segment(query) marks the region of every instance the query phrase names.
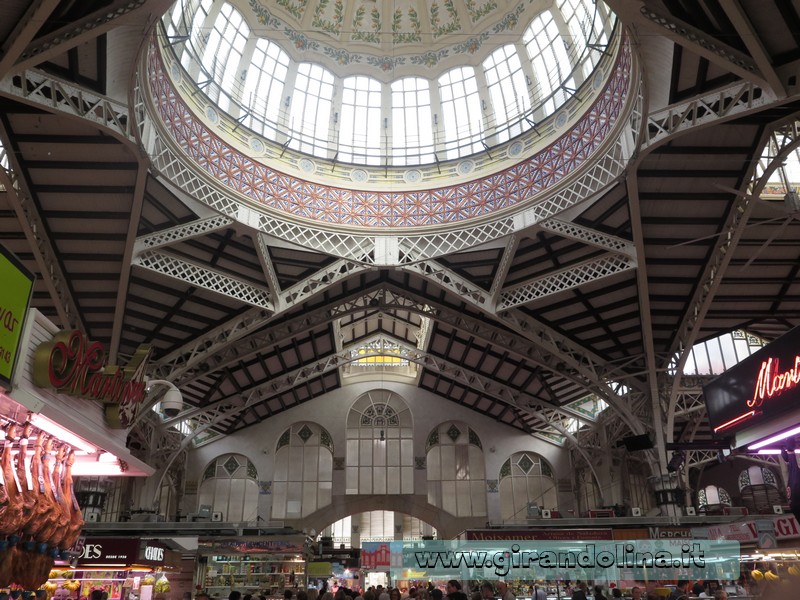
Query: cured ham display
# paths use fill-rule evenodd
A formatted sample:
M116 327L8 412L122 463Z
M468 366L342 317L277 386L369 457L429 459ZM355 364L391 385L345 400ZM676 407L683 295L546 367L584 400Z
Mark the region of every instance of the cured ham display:
M0 589L15 584L27 590L37 589L45 582L58 554L74 546L80 536L84 523L82 514L74 495L72 469L75 457L73 450L39 430L32 445L28 439L34 431L30 424L20 425L10 423L0 429Z

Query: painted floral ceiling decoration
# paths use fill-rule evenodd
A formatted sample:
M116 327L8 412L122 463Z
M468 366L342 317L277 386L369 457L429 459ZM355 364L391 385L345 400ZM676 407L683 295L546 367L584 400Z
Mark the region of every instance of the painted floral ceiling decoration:
M525 26L529 19L522 17L529 8L535 13L541 10L541 2L537 0L494 0L490 1L452 0L322 0L315 2L304 0L248 0L250 9L261 25L288 38L296 51L317 53L342 65L355 65L375 67L386 72L402 66L435 67L445 59L474 54L494 35L513 32Z

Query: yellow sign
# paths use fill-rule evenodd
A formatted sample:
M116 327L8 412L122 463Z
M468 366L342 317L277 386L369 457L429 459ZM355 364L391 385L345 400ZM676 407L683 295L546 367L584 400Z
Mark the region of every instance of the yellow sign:
M312 577L328 577L332 575L332 563L328 562L311 562L307 564L307 576Z
M34 277L15 256L0 246L0 298L0 385L10 386L18 354L24 319L27 313L33 287Z

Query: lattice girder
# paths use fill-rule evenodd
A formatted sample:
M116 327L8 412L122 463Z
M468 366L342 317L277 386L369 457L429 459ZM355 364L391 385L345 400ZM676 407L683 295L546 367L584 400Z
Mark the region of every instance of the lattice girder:
M647 124L642 142L642 150L647 149L665 142L674 136L711 124L740 117L750 112L755 112L776 101L776 97L772 92L749 81L738 81L719 90L655 111L647 116Z
M502 292L497 310L503 310L524 305L547 296L578 287L587 283L615 275L636 268L636 259L627 255L611 254L589 260L580 262L573 265L530 280Z
M636 253L633 242L614 236L571 222L559 219L548 219L538 224L539 228L558 234L562 237L572 239L611 252L624 254L635 259Z
M211 269L204 265L199 264L156 250L148 250L141 253L133 259L132 264L152 271L228 297L249 304L272 311L273 307L268 290Z
M54 110L85 119L122 137L133 140L130 124L129 111L127 105L34 69L28 69L14 77L7 77L0 79L0 92L20 99L27 103L44 107L51 112Z
M219 215L194 221L166 229L137 237L134 253L138 253L148 249L154 249L195 238L223 229L232 225L234 221L227 217Z

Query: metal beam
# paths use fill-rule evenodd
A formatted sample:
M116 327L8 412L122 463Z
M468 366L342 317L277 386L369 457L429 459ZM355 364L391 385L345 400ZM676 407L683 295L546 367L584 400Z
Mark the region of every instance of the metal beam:
M35 0L28 8L24 15L7 37L0 48L0 78L5 76L34 37L60 2L60 0Z

